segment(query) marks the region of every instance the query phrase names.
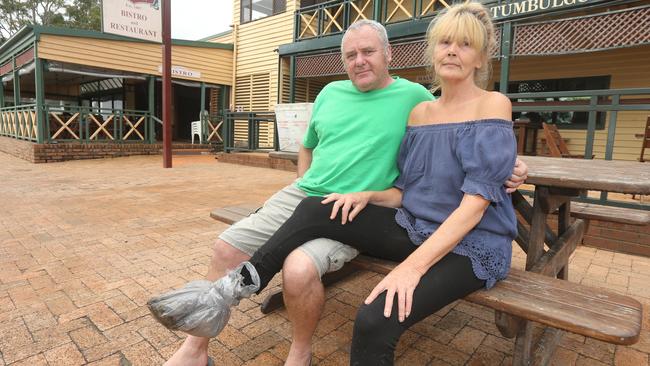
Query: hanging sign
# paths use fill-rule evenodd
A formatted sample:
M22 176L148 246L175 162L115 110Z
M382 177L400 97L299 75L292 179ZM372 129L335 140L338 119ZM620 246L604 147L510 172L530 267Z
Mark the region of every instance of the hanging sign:
M510 1L504 1L500 2L496 5L488 5L491 15L494 20L504 20L512 18L516 18L524 16L537 15L541 13L552 12L561 10L604 2L610 0L512 0Z
M125 36L162 43L162 22L160 4L160 0L102 0L102 32L109 33Z

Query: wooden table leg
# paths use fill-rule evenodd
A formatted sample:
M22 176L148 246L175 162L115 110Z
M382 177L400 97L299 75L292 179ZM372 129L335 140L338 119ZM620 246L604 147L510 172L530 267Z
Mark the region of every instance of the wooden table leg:
M513 354L513 366L529 366L532 356L533 332L533 323L527 320L524 325L520 328L516 338L515 343Z
M569 228L571 223L570 214L571 207L570 200L563 205L559 208L558 217L558 236L562 236ZM569 256L567 256L564 262L564 266L559 272L557 277L561 279L568 280L568 264Z
M530 270L541 256L544 252L544 246L546 235L546 231L547 213L544 212L542 208L542 201L547 197L547 191L542 187L538 187L535 192L531 222L531 227L529 236L528 250L526 258L526 270Z
M585 222L579 219L571 226L570 213L570 197L575 192L564 190L558 191L544 187L536 187L534 202L532 208L518 192L513 197L513 201L522 218L530 224L529 232L520 222L517 241L521 247L527 249L526 269L552 276L558 276L564 279L568 279L568 259L584 232ZM536 343L533 338L533 323L529 321L523 321L517 322L516 318L497 313L496 317L497 325L503 335L512 334L513 330L517 329L513 359L513 365L548 365L557 345L561 340L563 332L559 330L547 327ZM553 233L547 226L548 215L558 209L558 234ZM545 251L545 242L550 249Z

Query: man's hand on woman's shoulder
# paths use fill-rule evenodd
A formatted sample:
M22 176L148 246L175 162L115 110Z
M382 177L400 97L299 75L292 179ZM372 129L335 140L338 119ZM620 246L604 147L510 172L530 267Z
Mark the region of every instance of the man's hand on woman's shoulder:
M526 164L522 160L517 157L514 168L513 167L513 172L511 176L507 182L506 180L505 186L507 187L506 192L509 193L516 191L519 186L524 183L527 178L528 168Z

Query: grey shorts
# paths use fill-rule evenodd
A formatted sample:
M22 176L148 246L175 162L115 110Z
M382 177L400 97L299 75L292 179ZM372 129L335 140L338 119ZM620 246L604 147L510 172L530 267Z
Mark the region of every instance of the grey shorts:
M220 234L219 238L245 253L252 256L292 214L295 208L307 195L293 184L291 184L270 197L259 211L236 223ZM324 238L308 241L299 248L312 259L320 276L327 272L338 270L347 262L357 256L359 252L354 248L336 241Z

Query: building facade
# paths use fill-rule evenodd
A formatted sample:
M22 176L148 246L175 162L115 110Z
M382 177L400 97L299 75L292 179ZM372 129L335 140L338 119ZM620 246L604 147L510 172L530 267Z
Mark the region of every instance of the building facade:
M514 101L515 118L525 118L557 124L572 153L583 153L603 159L638 160L650 106L650 63L645 61L650 57L650 1L554 0L502 0L484 2L496 21L498 46L493 53L493 73L488 88L507 93ZM393 49L391 73L429 86L431 78L424 55L426 28L435 14L453 1L431 0L234 0L232 31L208 40L233 43L233 94L230 105L233 110L251 112L272 110L276 103L311 102L327 82L345 78L339 48L342 35L349 25L359 19L375 19L386 26ZM242 122L235 126L235 137L242 140L246 136ZM535 153L543 153L543 137L539 133Z
M38 162L122 155L134 153L158 153L160 149L162 103L160 78L162 69L160 44L92 31L28 25L0 46L0 137L0 150L24 157L28 160ZM203 141L216 142L220 137L217 129L220 111L227 107L232 79L233 44L174 40L172 47L172 81L174 91L172 101L172 137L175 142L190 142L190 121L203 120Z

